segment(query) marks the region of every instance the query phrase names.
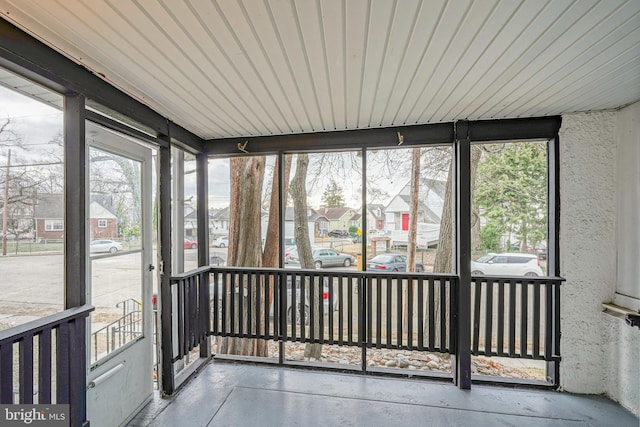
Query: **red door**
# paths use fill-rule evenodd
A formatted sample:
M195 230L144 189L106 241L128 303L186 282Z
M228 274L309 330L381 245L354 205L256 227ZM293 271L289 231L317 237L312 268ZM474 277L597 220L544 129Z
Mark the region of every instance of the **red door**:
M404 231L408 231L409 225L409 214L407 213L402 213L402 230Z

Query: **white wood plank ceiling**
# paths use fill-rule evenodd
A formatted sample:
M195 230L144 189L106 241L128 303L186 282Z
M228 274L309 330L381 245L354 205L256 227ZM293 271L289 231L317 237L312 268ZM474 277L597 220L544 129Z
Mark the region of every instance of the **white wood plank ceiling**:
M298 133L452 121L460 119L487 119L554 115L568 112L617 108L640 100L640 0L474 0L39 0L0 0L0 15L175 122L206 139L229 137Z

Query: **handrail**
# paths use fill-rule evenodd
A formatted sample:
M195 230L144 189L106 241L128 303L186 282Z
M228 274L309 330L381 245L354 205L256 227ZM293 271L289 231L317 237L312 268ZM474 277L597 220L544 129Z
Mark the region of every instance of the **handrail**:
M0 345L4 344L7 341L17 342L21 337L34 334L53 325L62 323L82 317L86 317L95 308L89 304L86 304L81 306L75 307L38 319L1 331L0 332Z

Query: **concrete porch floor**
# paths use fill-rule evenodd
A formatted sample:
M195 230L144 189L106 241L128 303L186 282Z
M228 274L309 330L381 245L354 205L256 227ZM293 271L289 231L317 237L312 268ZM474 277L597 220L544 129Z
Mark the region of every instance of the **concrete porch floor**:
M132 426L363 426L390 426L409 425L442 426L599 426L636 427L640 425L638 418L614 402L604 397L579 395L547 391L473 385L471 391L461 391L452 384L420 379L377 377L337 372L315 371L255 364L212 361L172 399L155 398L127 425Z

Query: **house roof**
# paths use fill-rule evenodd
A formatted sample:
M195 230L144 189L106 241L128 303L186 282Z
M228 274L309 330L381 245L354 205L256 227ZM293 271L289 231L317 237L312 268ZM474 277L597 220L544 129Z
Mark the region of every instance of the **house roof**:
M433 209L436 207L429 204L434 201L433 196L443 202L446 189L446 181L432 178L422 178L420 182L418 209L424 213L424 221L436 223L440 222L440 216L439 209ZM408 207L410 200L410 195L411 185L409 181L405 186L401 188L397 195L391 199L385 210L391 212L391 206L395 204L394 200L401 200ZM431 202L424 203L430 200ZM403 208L402 212L406 211Z
M34 213L35 218L40 219L60 219L64 218L64 194L54 194L38 193Z
M385 206L381 204L367 204L367 209L372 216L377 219L384 219ZM380 210L380 216L376 215L378 210Z
M488 1L405 0L401 2L358 0L339 3L306 1L301 2L246 0L239 2L197 2L197 8L187 2L115 2L108 0L76 0L72 10L56 2L0 0L0 16L177 124L206 139L358 129L456 121L541 116L571 112L617 108L640 100L640 18L640 4L637 0L587 1Z
M340 220L346 214L353 209L347 207L340 207L326 208L324 207L317 210L318 213L323 215L327 217L331 221Z
M90 218L109 219L117 219L117 216L110 211L106 208L96 201L90 202Z
M36 219L64 219L64 196L61 194L55 194L39 193L37 197L37 201L35 206L34 215ZM90 203L90 218L111 219L117 219L117 215L115 214L101 203L111 199L103 197L99 195L92 195Z

